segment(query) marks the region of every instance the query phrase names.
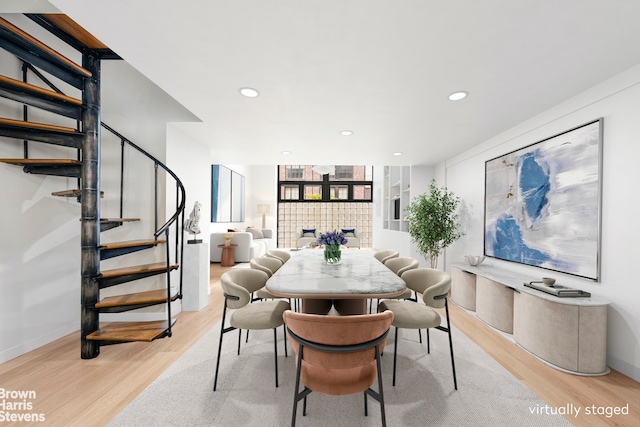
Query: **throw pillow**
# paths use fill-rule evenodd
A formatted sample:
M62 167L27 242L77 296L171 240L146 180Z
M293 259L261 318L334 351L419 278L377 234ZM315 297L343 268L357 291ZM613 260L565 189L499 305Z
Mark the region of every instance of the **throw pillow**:
M302 236L305 237L315 237L316 229L302 229Z
M345 235L345 237L355 237L355 229L342 229L342 231Z
M252 227L247 227L246 231L251 233L253 237L253 239L263 239L264 237L262 230Z

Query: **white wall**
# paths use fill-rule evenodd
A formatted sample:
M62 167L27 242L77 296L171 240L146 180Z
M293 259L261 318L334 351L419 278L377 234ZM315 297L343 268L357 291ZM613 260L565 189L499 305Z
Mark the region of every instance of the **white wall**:
M553 272L553 276L564 285L579 288L611 301L608 312L608 338L607 349L609 366L635 379L640 381L640 290L635 269L637 247L640 240L640 223L636 217L640 207L637 186L640 181L640 143L640 119L640 65L587 91L501 134L446 162L446 186L463 200L462 220L465 236L447 250L446 269L450 270L451 263L460 262L464 254L483 254L484 166L485 161L599 118L604 117L603 152L603 166L601 279L599 283ZM541 276L549 271L488 258L485 263L528 275Z

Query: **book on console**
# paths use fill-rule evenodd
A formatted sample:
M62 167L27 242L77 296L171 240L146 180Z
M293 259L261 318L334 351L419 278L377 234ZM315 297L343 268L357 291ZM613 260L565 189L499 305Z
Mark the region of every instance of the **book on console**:
M555 296L560 297L589 297L592 295L588 292L577 289L567 287L558 285L549 286L541 283L536 283L531 282L527 283L524 283L524 286L532 288Z

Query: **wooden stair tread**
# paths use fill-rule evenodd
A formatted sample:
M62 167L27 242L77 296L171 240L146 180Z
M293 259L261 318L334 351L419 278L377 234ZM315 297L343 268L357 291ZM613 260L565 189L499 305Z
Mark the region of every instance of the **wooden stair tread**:
M66 57L17 27L12 24L8 21L0 17L0 27L4 28L8 31L14 34L26 42L40 49L67 67L72 69L77 73L85 77L91 77L92 73L88 70L80 66Z
M65 133L74 134L79 134L80 132L73 128L41 123L19 120L4 118L0 118L0 125L6 125L30 129L35 129L40 130L61 132Z
M85 46L94 49L108 49L108 47L98 39L87 31L73 20L66 15L62 14L45 14L44 17L63 31L82 43Z
M63 165L73 165L71 166L81 165L81 161L70 159L35 159L31 158L27 159L21 158L0 158L0 162L9 164L25 166L30 165L54 165L58 166Z
M11 86L36 94L41 95L55 99L63 102L67 102L75 105L82 106L82 100L65 95L54 91L48 90L44 88L27 83L4 76L0 76L0 83L4 83Z
M100 218L100 221L103 222L133 222L140 221L140 219L138 218Z
M164 243L166 242L166 240L162 240L146 239L148 240L140 239L142 240L118 241L120 242L103 243L100 245L100 249L113 249L131 247L149 245L154 245Z
M160 289L130 294L126 294L110 297L106 297L96 304L96 308L117 307L131 305L165 303L167 300L167 289ZM174 299L178 292L176 288L171 288L171 298Z
M106 278L123 276L133 274L163 271L167 269L166 263L163 262L125 267L101 271L100 278ZM176 264L169 266L169 270L176 270L179 266Z
M50 193L54 196L67 197L80 197L82 191L79 189L68 189L70 190L64 190ZM100 193L101 198L104 197L104 193L102 190Z
M169 323L166 319L162 321L138 322L116 322L101 324L99 330L87 335L86 340L104 341L127 342L142 341L149 342L163 335L169 327ZM175 325L176 320L171 318L171 325Z

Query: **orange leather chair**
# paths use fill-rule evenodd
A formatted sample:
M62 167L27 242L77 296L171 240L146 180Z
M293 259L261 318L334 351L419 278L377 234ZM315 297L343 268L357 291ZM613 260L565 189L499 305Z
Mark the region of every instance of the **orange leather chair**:
M393 313L389 311L383 313L346 316L333 316L299 313L288 310L282 316L289 332L288 338L296 354L297 367L292 422L295 427L298 402L303 399L303 417L306 413L307 395L313 391L329 395L345 395L364 392L365 417L368 413L367 404L367 395L380 402L382 425L386 426L383 389L381 374L380 356L386 343L388 331L393 320ZM370 388L378 377L378 392ZM305 388L300 392L300 380Z

